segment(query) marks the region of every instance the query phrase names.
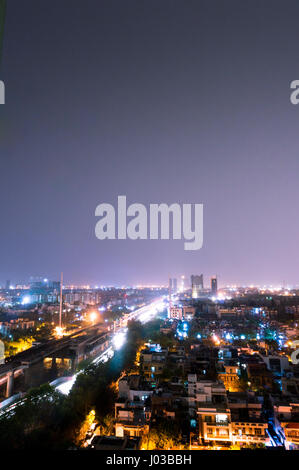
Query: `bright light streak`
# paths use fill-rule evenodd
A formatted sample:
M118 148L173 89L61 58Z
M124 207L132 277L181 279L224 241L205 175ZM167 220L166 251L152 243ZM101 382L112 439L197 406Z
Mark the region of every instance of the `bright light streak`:
M212 338L215 344L215 345L219 345L220 343L220 341L216 334L213 334Z
M60 384L56 387L54 388L60 392L65 395L69 394L75 382L78 375L84 371L82 370L75 374L66 381ZM110 347L100 355L93 360L93 363L96 364L103 362L104 363L108 361L108 360L112 358L114 353L112 347Z
M62 394L67 395L69 394L75 382L77 375L76 373L75 375L71 377L71 379L63 383L56 387L56 391L57 390L62 393Z
M89 316L89 318L92 323L93 325L97 319L97 313L95 312L91 312Z
M98 357L96 357L93 361L94 364L103 363L107 362L107 361L113 357L114 353L112 346L111 348L110 346L107 350Z
M126 329L125 331L121 331L115 334L113 338L113 345L116 350L122 349L120 348L125 344L126 338Z
M64 328L62 327L57 326L55 329L55 336L59 338L63 336L64 334Z
M22 300L22 305L27 305L31 303L31 298L28 294L27 296L24 296Z

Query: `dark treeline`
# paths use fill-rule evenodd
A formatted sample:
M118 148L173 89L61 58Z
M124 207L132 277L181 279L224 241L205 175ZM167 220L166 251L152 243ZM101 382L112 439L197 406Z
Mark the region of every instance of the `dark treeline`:
M32 390L26 396L25 402L17 405L10 415L3 415L0 419L0 449L7 448L25 450L35 449L60 450L69 449L75 446L78 442L81 427L90 411L94 408L98 420L102 419L108 414L113 412L115 396L115 389L113 385L123 371L127 371L134 367L137 348L158 329L159 321L154 321L142 326L139 322L133 322L129 325L126 343L120 350L116 351L112 359L104 364L90 365L78 375L75 383L69 395L65 396L55 390L47 384Z

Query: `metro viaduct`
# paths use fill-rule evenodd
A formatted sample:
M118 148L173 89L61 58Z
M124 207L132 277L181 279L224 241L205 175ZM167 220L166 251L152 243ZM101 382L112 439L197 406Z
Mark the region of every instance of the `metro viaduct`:
M98 324L82 329L78 330L69 335L57 340L49 340L47 343L32 347L27 350L17 354L0 367L0 386L6 383L6 398L12 396L14 391L14 379L21 375L26 375L34 373L34 366L41 366L45 358L52 358L52 366L55 367L56 362L56 358L67 358L71 360L71 367L73 372L79 362L95 355L107 348L110 336L108 329L102 324ZM37 367L35 367L35 372L37 371Z

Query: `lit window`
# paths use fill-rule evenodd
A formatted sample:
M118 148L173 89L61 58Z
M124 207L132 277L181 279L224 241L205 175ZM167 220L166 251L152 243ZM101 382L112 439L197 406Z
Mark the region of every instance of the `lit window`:
M216 423L223 423L228 421L227 415L225 414L216 414Z

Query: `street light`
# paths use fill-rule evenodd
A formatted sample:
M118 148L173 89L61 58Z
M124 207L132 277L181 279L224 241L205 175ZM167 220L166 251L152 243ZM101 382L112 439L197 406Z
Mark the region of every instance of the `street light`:
M64 334L64 328L63 328L59 326L58 325L55 329L55 333L56 337L61 338Z
M97 313L95 312L91 312L89 316L90 320L92 323L93 325L97 319Z

